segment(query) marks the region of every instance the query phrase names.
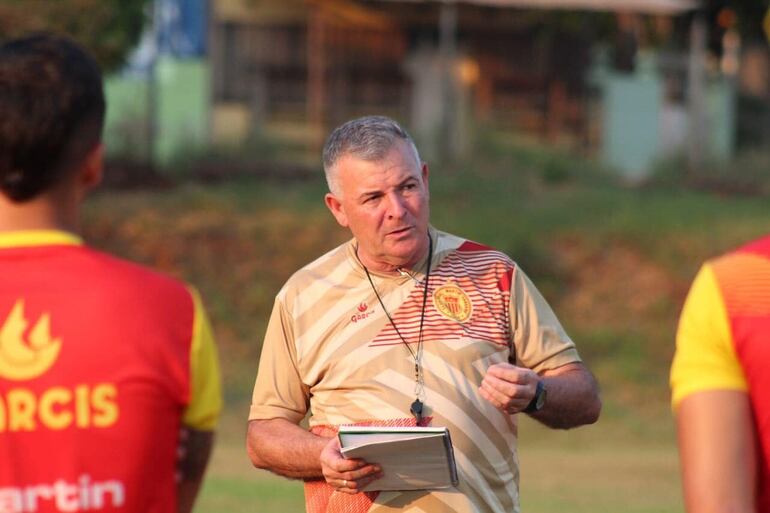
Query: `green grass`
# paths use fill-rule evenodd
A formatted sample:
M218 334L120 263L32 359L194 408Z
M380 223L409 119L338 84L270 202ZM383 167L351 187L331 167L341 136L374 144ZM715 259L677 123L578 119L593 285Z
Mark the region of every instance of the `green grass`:
M571 432L553 432L524 420L520 440L522 501L525 513L572 512L675 512L682 511L673 425L668 404L667 376L678 312L698 265L705 259L769 231L770 210L763 198L738 198L672 188L634 189L618 186L585 163L572 164L563 157L495 148L494 157L446 170L431 170L432 216L434 226L497 247L509 253L535 281L558 314L601 384L605 408L599 424ZM201 290L211 316L221 352L227 412L197 512L302 512L301 484L253 470L246 458L243 441L246 415L266 322L277 291L293 271L350 237L334 221L323 205L324 184L320 172L315 180L294 183L253 179L215 185L186 184L169 191L102 192L88 202L84 223L85 237L94 245L153 266L194 283Z
M233 513L257 511L262 512L282 512L303 511L304 507L301 485L272 476L256 474L247 478L224 478L214 475L207 479L200 496L195 511L201 513L212 513L229 512Z
M522 510L528 513L550 513L564 511L572 513L615 513L619 512L660 513L674 513L682 511L676 455L670 419L664 417L653 427L640 426L611 415L602 419L597 425L566 432L549 430L527 419L523 420L520 429L521 496ZM302 483L288 480L251 468L243 449L243 420L228 414L225 421L205 484L195 509L196 513L283 513L304 511Z
M600 513L635 512L642 513L673 513L682 511L676 452L669 435L656 441L645 435L619 436L625 429L606 419L597 425L572 432L553 432L526 422L521 432L520 459L522 474L520 482L522 510L528 513L550 513L564 511L579 513ZM619 430L606 436L611 429Z

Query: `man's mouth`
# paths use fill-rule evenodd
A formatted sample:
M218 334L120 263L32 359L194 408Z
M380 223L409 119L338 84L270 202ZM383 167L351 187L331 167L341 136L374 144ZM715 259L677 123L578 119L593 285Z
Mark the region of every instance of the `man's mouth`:
M405 227L399 228L395 230L388 232L388 235L399 235L407 232L413 228L411 226L407 226Z

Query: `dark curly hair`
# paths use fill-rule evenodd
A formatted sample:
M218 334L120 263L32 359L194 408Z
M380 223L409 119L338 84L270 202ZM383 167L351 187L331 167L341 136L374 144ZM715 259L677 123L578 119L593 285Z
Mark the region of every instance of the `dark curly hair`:
M101 73L97 64L77 43L65 37L48 34L37 34L7 42L0 47L0 192L15 202L26 202L52 187L78 166L100 140L104 121L105 105Z

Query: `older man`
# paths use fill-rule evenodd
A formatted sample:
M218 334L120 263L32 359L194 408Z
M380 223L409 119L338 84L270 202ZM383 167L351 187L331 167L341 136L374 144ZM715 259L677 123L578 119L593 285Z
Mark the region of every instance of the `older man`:
M299 270L278 294L266 335L249 418L248 449L254 465L282 475L305 479L307 512L423 511L428 512L518 512L517 413L525 412L551 427L567 428L596 421L601 407L595 382L552 311L523 272L507 256L491 248L434 229L429 224L429 173L409 135L395 122L382 116L352 120L333 131L324 147L324 166L330 191L324 201L339 224L351 230L353 239ZM343 459L335 433L342 424L403 426L419 424L450 428L461 481L457 487L444 490L357 492L382 475L377 463ZM310 410L310 431L297 426Z

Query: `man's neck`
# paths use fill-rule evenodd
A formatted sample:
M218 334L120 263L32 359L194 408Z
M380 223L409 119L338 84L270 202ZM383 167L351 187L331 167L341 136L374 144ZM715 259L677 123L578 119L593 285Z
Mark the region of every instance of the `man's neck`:
M358 247L356 249L356 254L360 263L367 269L372 272L397 276L405 274L414 277L415 273L421 268L429 252L427 239L425 246L420 250L418 254L407 261L397 262L398 261L381 260L369 256Z
M76 232L78 228L77 215L76 209L69 208L60 202L55 201L46 195L42 195L26 202L15 203L0 194L0 231L45 230L61 230Z

